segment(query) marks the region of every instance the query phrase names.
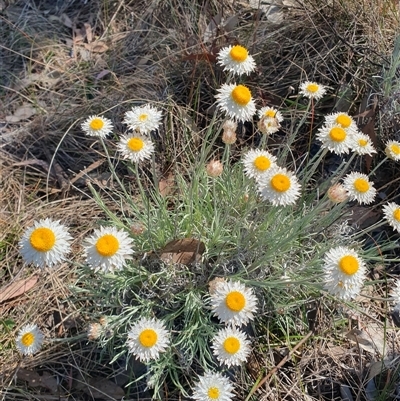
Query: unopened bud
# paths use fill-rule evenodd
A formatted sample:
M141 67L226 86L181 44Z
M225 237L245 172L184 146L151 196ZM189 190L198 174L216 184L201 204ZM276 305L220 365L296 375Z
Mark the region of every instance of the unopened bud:
M223 166L221 162L217 160L212 160L207 164L206 169L207 174L211 177L217 177L221 175L223 171Z
M345 201L348 199L348 195L346 190L343 185L342 185L338 183L333 185L328 189L328 190L327 194L330 200L335 203L340 203Z

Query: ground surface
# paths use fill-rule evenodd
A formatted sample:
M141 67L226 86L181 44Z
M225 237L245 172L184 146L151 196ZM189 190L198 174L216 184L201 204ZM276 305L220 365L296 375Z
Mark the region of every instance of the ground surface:
M161 130L158 146L164 153L158 162L160 176L168 172L175 155L183 154L186 131L196 136L214 110L214 87L224 80L215 65L215 53L222 45L241 42L259 57L259 69L249 80L259 91L264 104L280 106L284 98L296 93L300 80L317 79L331 88L331 95L319 111L345 110L361 116L358 121L373 138L377 147L397 131L397 90L390 80L398 78L396 65L384 88L372 78L389 70L396 56L392 54L399 20L398 4L394 1L337 2L307 1L278 2L271 8L263 3L259 12L253 3L225 1L186 2L182 0L124 1L0 1L0 102L0 380L0 393L4 400L59 400L122 399L127 381L124 359L109 364L111 357L94 342L88 342L86 330L96 307L72 293L69 288L79 277L79 266L64 263L55 270L38 272L33 268L24 266L18 254L18 241L24 230L35 220L50 216L63 220L74 234L74 253L83 254L79 243L105 215L87 188L89 182L106 193L114 184L107 167L107 158L99 144L84 136L79 127L81 120L89 115L106 111L118 122L127 107L149 100L159 105L168 104L168 125L182 127L171 134ZM258 381L283 361L272 378L257 391L254 400L387 400L399 397L393 378L397 375L398 334L382 300L387 293L371 293L371 299L362 300L357 311L316 299L307 300L300 310L282 310L282 313L302 313L304 327L299 328L299 336L288 342L281 338L268 337L269 323L257 329L265 334L247 367L247 383ZM21 359L14 347L15 335L22 323L38 315L46 336L56 339L34 357ZM397 168L391 165L380 172L383 196L392 198L397 195ZM259 143L252 127L246 126L239 140L238 155L241 147ZM151 394L144 391L144 382L130 387L129 399L144 399ZM399 273L397 264L371 272L374 280ZM309 330L317 330L312 339L293 350ZM167 387L163 396L167 400L180 399ZM306 139L298 141L297 153L301 153L308 144ZM10 283L17 283L13 293L4 295ZM381 373L383 355L388 363ZM367 173L371 162L366 161L363 167ZM128 172L122 169L119 174L129 178ZM243 385L243 395L252 389ZM130 367L139 372L142 366Z

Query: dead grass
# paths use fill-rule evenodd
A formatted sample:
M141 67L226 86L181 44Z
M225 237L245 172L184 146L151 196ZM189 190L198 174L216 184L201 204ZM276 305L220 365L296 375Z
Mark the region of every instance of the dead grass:
M214 64L215 54L220 46L238 41L247 44L258 59L259 69L249 85L256 88L265 105L288 106L294 99L300 79L314 79L330 87L332 95L324 105L325 111L348 110L355 114L369 103L364 101L377 89L370 76L380 73L389 59L399 21L398 4L391 0L336 1L331 4L324 1L311 0L285 11L285 22L275 26L241 4L228 1L188 2L181 0L125 1L30 1L10 1L0 19L0 60L3 73L1 77L0 142L1 191L0 196L0 238L1 264L0 287L37 273L34 269L23 267L18 254L18 241L24 229L36 219L51 216L70 226L74 237L74 252L81 254L80 241L103 215L88 191L87 179L104 188L110 185L104 155L99 145L79 131L79 123L85 116L103 112L114 121L117 133L124 131L120 121L127 108L148 99L157 102L169 116L167 126L160 130L160 149L165 152L164 160L158 160L162 173L181 160L186 151L185 138L189 135L201 135L213 111L214 91L225 80ZM57 399L56 395L27 387L27 381L16 381L14 375L21 367L41 372L46 371L60 378L62 399L85 400L91 397L74 384L79 371L87 384L89 376L119 377L123 367L104 363L110 359L94 345L79 337L85 330L90 316L82 315L82 305L72 300L68 285L74 282L78 267L65 263L53 271L39 272L39 281L33 289L19 297L0 303L0 381L4 400L27 399L28 395L37 399ZM365 380L367 368L373 357L357 350L344 339L331 332L332 320L323 316L330 309L324 309L317 318L319 338L310 342L257 393L258 400L340 400L341 387L348 384L354 396L365 399ZM13 342L17 329L32 317L40 324L48 338L56 338L34 357L21 359L14 349ZM265 369L271 369L290 348L281 338L278 346L271 344L267 356L255 355L253 369L249 368L251 380L255 381ZM244 125L239 139L241 146L256 140L252 126ZM239 19L228 27L213 28L220 11L223 18L236 15ZM367 313L379 321L382 315L375 304L356 321L365 325ZM31 115L23 114L18 121L18 111L24 105L30 106ZM9 318L17 324L11 328L4 324ZM305 328L298 327L299 334L305 334ZM357 323L350 320L349 330ZM76 336L75 341L62 341ZM175 397L166 393L166 400Z

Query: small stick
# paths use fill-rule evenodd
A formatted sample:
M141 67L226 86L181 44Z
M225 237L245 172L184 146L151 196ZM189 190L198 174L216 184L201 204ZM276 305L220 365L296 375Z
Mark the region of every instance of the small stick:
M253 394L264 384L267 382L274 373L284 365L297 349L301 347L311 336L313 333L313 331L310 331L299 343L295 345L291 351L279 362L279 364L274 367L250 392L245 400L246 401L248 401Z

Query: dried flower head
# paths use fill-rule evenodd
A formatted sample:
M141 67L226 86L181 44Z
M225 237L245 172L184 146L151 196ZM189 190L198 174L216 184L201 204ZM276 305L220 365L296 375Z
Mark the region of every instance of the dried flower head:
M278 119L264 116L260 118L260 119L257 123L258 128L262 134L269 135L278 132L281 126Z
M208 176L215 178L221 175L223 171L223 166L221 162L217 160L212 160L207 164L206 169Z
M87 336L89 340L94 341L92 340L97 340L100 336L103 330L103 328L101 324L97 323L90 323L87 330Z
M348 199L348 195L346 190L344 186L340 183L336 183L329 188L327 192L328 197L332 202L336 203L340 203L345 201Z

